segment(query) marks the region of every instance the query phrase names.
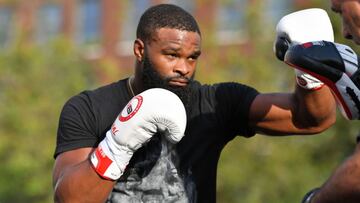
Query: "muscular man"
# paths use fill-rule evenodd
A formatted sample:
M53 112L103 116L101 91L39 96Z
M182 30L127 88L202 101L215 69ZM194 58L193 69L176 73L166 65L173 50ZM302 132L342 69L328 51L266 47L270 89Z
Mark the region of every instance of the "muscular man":
M359 0L331 0L331 7L333 11L340 14L342 18L343 30L343 35L345 38L353 40L355 43L360 45L360 4Z
M311 191L304 197L303 202L306 203L360 203L360 146L359 141L360 135L358 135L358 143L353 154L349 157L335 170L331 176L322 186ZM340 14L342 18L343 28L343 36L348 39L352 39L355 43L360 45L360 1L356 0L331 0L331 7L333 11ZM354 105L348 108L359 114L359 109ZM354 117L350 119L359 120L359 117ZM344 83L345 84L351 84L352 80ZM356 97L360 98L360 94L359 93ZM359 66L358 62L356 66Z
M54 156L56 160L53 172L53 177L56 202L216 202L216 179L217 163L224 146L237 136L251 137L258 133L277 135L315 134L325 130L335 122L335 102L329 88L320 84L305 86L297 85L293 93L260 93L253 88L246 85L232 82L204 85L193 79L201 51L201 32L194 18L184 10L174 5L162 4L150 8L143 14L138 25L136 38L134 42L135 72L133 76L91 91L85 91L71 98L65 105L60 116L56 148ZM153 88L165 89L176 94L154 92ZM186 128L184 137L181 129L185 128L184 119L186 119ZM176 102L179 97L185 107ZM187 112L185 117L182 112Z

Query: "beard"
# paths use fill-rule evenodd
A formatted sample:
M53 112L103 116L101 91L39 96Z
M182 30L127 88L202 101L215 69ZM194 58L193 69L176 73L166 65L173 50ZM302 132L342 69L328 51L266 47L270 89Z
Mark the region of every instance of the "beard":
M152 88L162 88L170 91L177 95L180 99L184 105L188 117L191 111L191 103L193 92L194 76L195 74L190 78L185 77L180 75L171 77L163 77L154 69L154 65L151 62L147 55L144 56L143 65L143 71L142 78L143 86L145 90ZM188 85L184 87L171 86L169 83L172 79L176 79L177 78L185 79L188 81Z

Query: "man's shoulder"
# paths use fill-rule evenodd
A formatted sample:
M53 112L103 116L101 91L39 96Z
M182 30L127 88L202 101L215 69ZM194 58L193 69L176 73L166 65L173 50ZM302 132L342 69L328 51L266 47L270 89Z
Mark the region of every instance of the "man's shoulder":
M201 92L218 92L234 90L239 91L255 90L255 89L247 85L237 82L221 82L210 84L200 84L198 81L195 86L196 86L197 90L198 90Z
M122 79L122 80L101 86L95 89L90 90L86 90L80 93L80 95L82 94L87 95L91 97L98 98L98 97L102 98L108 96L118 96L122 94L125 94L124 90L126 90L126 79Z
M84 108L89 109L100 108L103 106L107 106L112 104L116 104L123 103L122 101L123 99L125 103L128 98L128 94L126 88L126 78L106 85L104 85L95 89L85 90L69 98L67 102L65 103L65 107L69 107L69 106L77 108Z
M112 99L117 97L122 95L120 94L124 94L128 93L123 91L126 90L126 79L122 79L122 80L101 86L94 89L88 89L83 91L78 94L73 96L71 99L74 98L80 98L94 100L100 100L112 98Z
M193 101L194 105L198 105L203 106L207 108L215 108L217 105L219 101L226 101L230 102L229 99L230 99L234 96L242 95L243 94L238 94L247 91L244 89L245 85L239 83L233 82L222 82L209 84L205 83L206 84L202 84L199 82L195 81L193 85Z

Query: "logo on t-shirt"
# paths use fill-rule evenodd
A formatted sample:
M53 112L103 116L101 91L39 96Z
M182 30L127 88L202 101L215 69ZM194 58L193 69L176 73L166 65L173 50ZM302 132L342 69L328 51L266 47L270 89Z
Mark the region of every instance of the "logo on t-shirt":
M137 95L139 96L134 97L127 105L121 113L119 117L119 120L122 122L124 122L132 118L139 110L143 102L143 97L141 95Z

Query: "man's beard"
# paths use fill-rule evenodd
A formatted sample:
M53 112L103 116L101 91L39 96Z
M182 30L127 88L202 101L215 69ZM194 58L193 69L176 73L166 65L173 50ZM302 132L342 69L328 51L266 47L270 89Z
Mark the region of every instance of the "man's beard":
M185 108L188 115L191 111L191 100L193 93L193 89L192 87L194 82L194 78L193 80L195 74L190 78L184 78L186 77L180 75L172 77L168 77L164 78L158 74L154 68L154 67L149 58L145 55L143 63L143 71L142 78L143 86L145 90L152 88L161 88L166 89L176 94L180 99L184 105ZM169 85L169 81L176 78L179 78L188 80L188 84L184 87L174 86Z

